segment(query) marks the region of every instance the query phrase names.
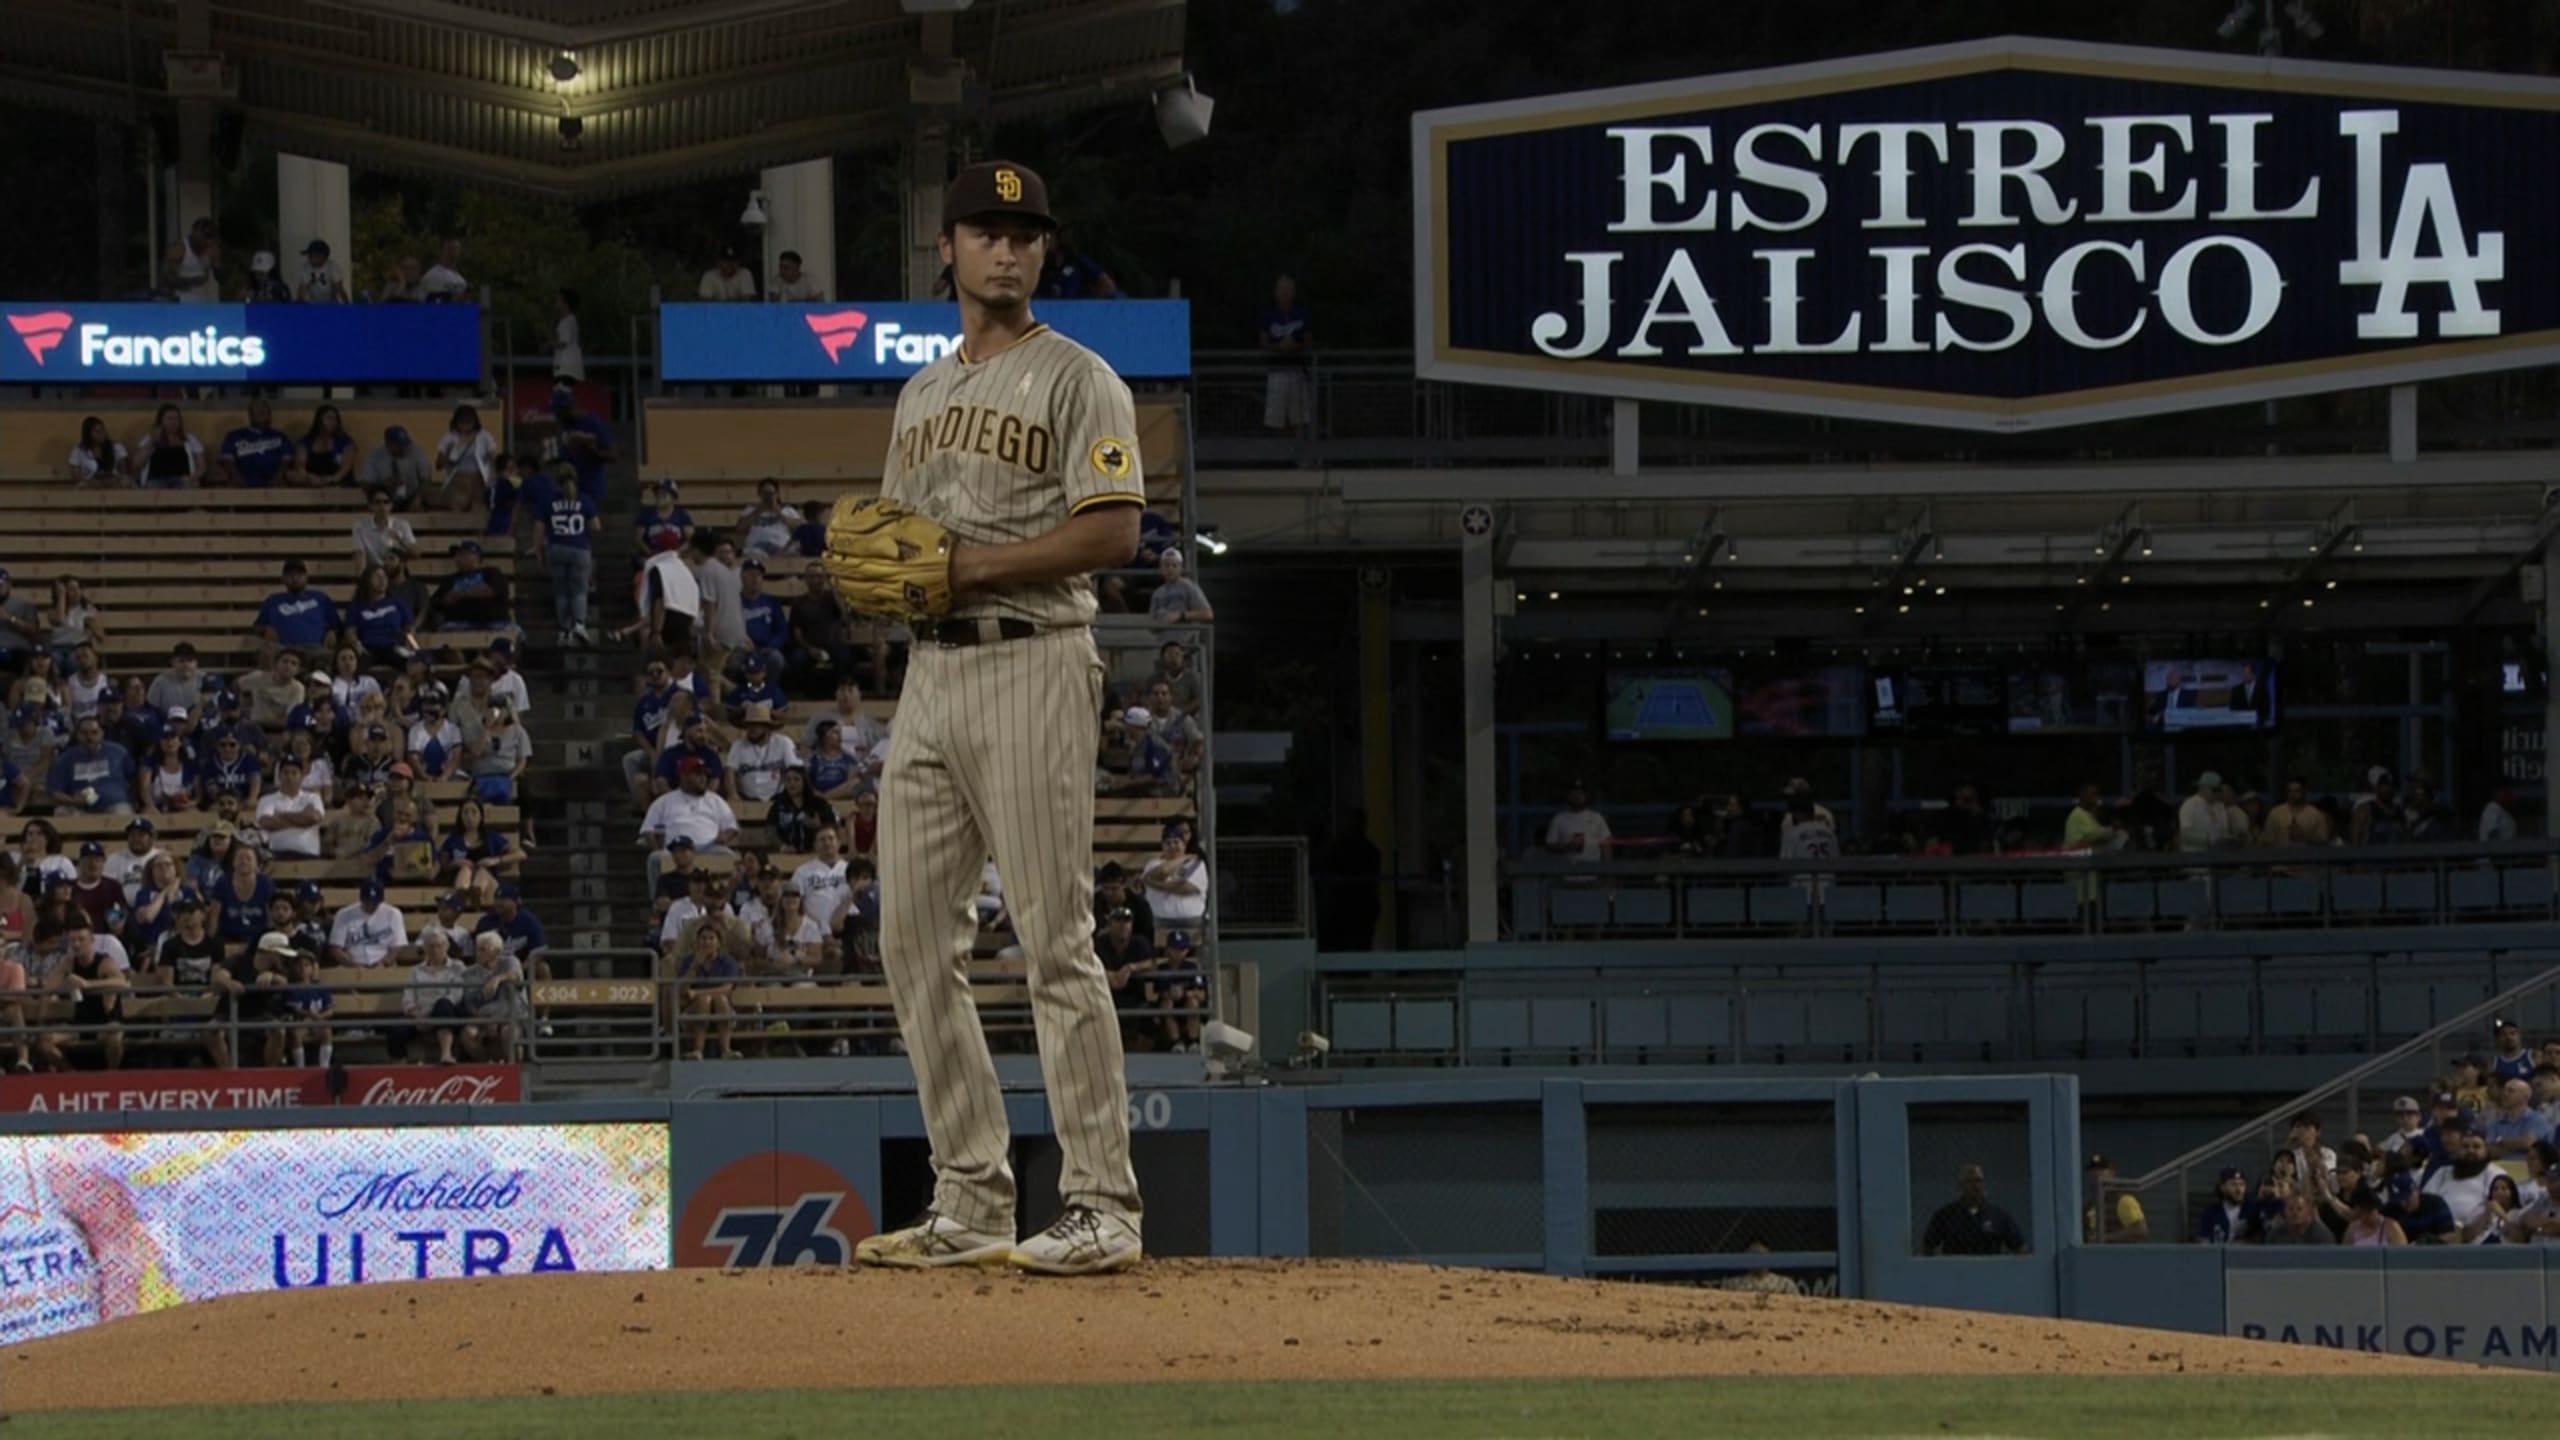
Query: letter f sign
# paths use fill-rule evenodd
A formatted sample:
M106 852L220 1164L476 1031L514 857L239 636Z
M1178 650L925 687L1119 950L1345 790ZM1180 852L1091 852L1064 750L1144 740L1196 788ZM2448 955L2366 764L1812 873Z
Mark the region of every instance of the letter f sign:
M67 312L53 310L27 315L9 315L8 322L37 365L42 367L48 353L59 345L70 327L72 316Z

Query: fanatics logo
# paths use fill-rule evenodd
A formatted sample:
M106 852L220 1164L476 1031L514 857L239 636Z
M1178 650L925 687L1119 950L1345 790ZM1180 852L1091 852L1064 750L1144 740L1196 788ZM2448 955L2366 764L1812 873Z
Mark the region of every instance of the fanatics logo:
M831 364L839 364L842 352L854 343L867 323L869 317L862 311L849 310L823 314L809 314L803 318L823 348Z
M9 315L8 322L37 365L42 366L48 353L59 345L70 327L73 318L67 311L51 310L28 315Z

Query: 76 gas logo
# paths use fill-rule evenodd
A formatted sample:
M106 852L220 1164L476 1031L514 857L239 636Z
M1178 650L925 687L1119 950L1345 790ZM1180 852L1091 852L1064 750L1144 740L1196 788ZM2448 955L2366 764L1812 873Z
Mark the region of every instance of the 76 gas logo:
M729 1163L692 1192L679 1219L673 1259L678 1267L738 1269L807 1266L840 1267L851 1263L855 1243L875 1232L874 1221L857 1190L831 1167L795 1152L761 1152Z

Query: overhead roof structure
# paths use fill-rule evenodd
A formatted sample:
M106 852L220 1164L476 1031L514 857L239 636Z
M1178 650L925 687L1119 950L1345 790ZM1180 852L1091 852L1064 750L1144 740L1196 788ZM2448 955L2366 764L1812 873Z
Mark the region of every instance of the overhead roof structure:
M20 101L105 116L140 117L158 105L211 92L243 113L259 142L372 171L456 179L580 202L893 142L933 116L1005 122L1114 103L1140 104L1183 73L1185 0L977 0L954 13L914 14L903 0L51 0L9 7L0 81ZM195 48L183 44L182 11L196 6L209 31ZM579 121L576 148L563 145L562 118ZM567 54L575 78L556 80L553 66ZM952 0L911 6L948 13Z

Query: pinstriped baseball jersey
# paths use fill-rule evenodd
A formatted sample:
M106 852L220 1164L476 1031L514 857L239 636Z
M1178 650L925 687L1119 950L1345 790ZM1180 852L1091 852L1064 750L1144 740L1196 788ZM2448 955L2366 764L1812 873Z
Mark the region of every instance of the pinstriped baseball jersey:
M992 855L1022 951L1053 1123L1060 1146L1062 1198L1137 1224L1143 1208L1131 1160L1124 1063L1116 1008L1092 940L1090 858L1103 668L1090 627L1096 601L1082 577L969 596L958 616L1031 620L1039 634L951 648L920 640L914 649L880 784L881 955L924 1112L936 1180L934 1210L978 1230L1012 1233L1016 1198L1004 1106L966 965L978 933L972 907ZM964 541L996 543L1038 539L1086 508L1144 502L1128 388L1090 351L1038 326L987 362L968 364L957 351L923 370L902 392L882 493L938 520Z
M938 521L965 542L991 543L1029 541L1054 529L1071 515L1101 505L1144 502L1144 484L1135 442L1134 406L1128 388L1094 352L1040 324L989 361L969 364L958 347L917 374L900 392L882 494ZM969 596L953 612L964 618L1013 616L1046 626L1089 625L1097 608L1090 585L1077 577Z

